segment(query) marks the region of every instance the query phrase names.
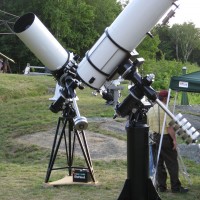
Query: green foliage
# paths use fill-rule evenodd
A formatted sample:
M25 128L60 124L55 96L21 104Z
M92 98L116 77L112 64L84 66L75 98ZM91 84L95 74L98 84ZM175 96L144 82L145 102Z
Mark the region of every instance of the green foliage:
M185 66L187 67L187 73L189 73L200 70L199 69L199 67L195 65L189 64L191 63L185 63L184 65L180 62L174 61L158 60L160 61L152 60L146 60L142 67L139 70L141 74L141 75L145 76L145 75L153 73L155 76L155 80L153 84L152 83L153 88L157 90L169 88L170 80L172 76L177 76L182 75L182 67Z
M114 19L120 11L120 6L113 0L105 0L101 1L95 0L92 1L88 0L68 0L58 1L50 0L43 4L44 8L43 10L44 14L44 21L48 21L48 23L52 32L66 48L82 56L83 56L88 49L102 33L106 26L110 24Z
M71 1L73 0L63 1L54 1L50 0L43 4L44 8L43 11L44 15L43 20L48 22L50 29L53 35L63 44L65 48L73 51L79 54L82 50L89 46L97 35L97 32L93 24L94 20L94 11L92 7L81 0Z
M200 50L200 29L196 28L194 24L192 23L184 23L182 24L175 24L171 27L167 26L159 26L161 25L156 26L156 29L155 29L159 36L161 41L159 48L166 59L171 60L176 59L177 61L181 61L184 63L189 61L195 63L195 62L199 64L199 57L194 54Z
M106 27L110 25L114 20L119 13L121 12L121 8L120 4L115 1L117 0L100 0L102 1L96 0L86 0L87 3L93 7L95 15L94 23L95 31L96 29L99 34L102 34Z
M137 50L139 53L141 57L145 57L147 59L156 59L156 55L159 50L158 45L159 47L160 41L159 37L160 36L156 35L152 38L147 36L141 43L137 48Z
M169 41L171 41L170 32L170 30L168 26L161 26L157 25L155 28L155 30L159 36L161 42L160 43L158 47L160 50L161 58L162 56L166 59L169 60L173 60L175 57L175 51L173 47L173 44Z
M183 62L187 62L192 51L196 48L200 49L200 33L199 29L195 28L195 25L192 23L183 23L185 24L181 25L176 24L172 26L170 35L176 47L176 53L177 59L179 59L183 61Z

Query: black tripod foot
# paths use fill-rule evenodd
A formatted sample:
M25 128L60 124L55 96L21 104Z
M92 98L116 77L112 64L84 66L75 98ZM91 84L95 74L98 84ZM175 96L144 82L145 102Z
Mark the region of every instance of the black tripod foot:
M152 179L148 179L148 194L149 198L147 199L152 200L161 200L161 199L158 194L151 180Z
M147 194L141 194L141 197L140 195L139 197L140 194L132 194L131 189L131 183L130 179L127 179L125 182L123 189L118 199L119 200L139 200L137 199L146 200L161 200L161 199L158 194L151 180L152 179L148 179L148 190Z
M124 186L118 199L119 200L131 200L131 191L130 193L131 187L131 183L130 179L126 179Z

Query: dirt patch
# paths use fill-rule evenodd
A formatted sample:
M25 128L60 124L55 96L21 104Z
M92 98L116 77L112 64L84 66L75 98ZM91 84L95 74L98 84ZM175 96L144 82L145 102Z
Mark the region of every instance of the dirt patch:
M97 133L91 132L86 130L85 133L85 137L87 141L90 153L92 160L100 160L121 159L126 159L126 142L122 140L112 137ZM20 136L22 137L17 138L17 142L27 144L32 144L42 147L51 149L54 139L56 130L54 129L44 132L40 132L28 135ZM94 120L100 122L102 127L106 129L112 129L112 131L115 131L119 133L117 134L125 134L125 129L123 125L123 123L116 122L112 122L112 125L110 119L107 119L103 118L102 120L98 119ZM79 156L82 156L82 152L78 141L76 138L75 147L75 154ZM59 150L63 151L65 150L64 139L62 139ZM66 132L67 134L67 129Z
M125 141L101 134L93 132L90 132L86 130L85 133L89 148L90 153L92 160L101 160L122 159L126 159L127 151L126 145ZM16 139L19 143L32 144L51 149L55 134L55 128L46 132L41 132L29 135L25 135ZM93 118L88 120L88 122L96 122L101 124L101 129L109 130L116 134L122 135L126 134L125 127L126 122L125 119L120 122L114 120L110 118ZM198 130L200 130L200 106L177 106L177 113L183 113L183 116L186 117L189 122ZM200 158L199 153L200 145L189 145L191 146L184 145L180 145L180 154L187 157L187 158L192 159L199 163L200 163ZM76 141L75 154L82 156L82 152L80 148L80 144ZM64 151L64 142L62 142L60 146L59 150Z

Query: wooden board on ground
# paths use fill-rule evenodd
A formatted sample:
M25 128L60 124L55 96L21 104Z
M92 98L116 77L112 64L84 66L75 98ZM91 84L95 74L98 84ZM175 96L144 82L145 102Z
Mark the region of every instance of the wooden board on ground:
M56 186L71 185L86 185L97 186L97 183L99 182L85 182L87 183L83 182L73 182L73 177L71 176L65 176L65 177L56 181L50 182L44 184L45 187L52 186Z

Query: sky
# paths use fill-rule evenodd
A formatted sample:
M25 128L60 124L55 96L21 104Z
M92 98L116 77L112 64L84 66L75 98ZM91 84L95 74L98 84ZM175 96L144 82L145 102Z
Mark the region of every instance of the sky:
M182 24L185 22L192 22L194 23L196 28L200 28L200 0L179 0L175 3L180 6L179 7L176 11L175 17L171 18L169 22L169 25L171 25L175 23ZM173 7L172 7L173 9L175 8Z
M175 17L171 18L169 22L169 25L173 25L175 23L179 24L183 24L185 22L193 22L195 24L196 28L200 28L200 0L178 0L175 3L180 6L179 7L176 11ZM173 6L170 10L173 8L174 9L175 7ZM124 0L120 0L122 1ZM133 0L129 0L131 1Z

